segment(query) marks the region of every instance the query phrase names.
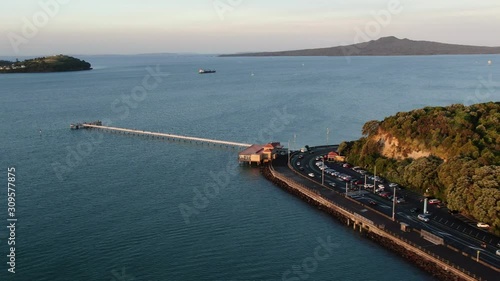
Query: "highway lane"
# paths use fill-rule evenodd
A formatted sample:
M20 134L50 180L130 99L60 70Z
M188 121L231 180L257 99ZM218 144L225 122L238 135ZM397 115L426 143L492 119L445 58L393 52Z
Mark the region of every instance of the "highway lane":
M417 213L413 213L409 210L416 207L423 211L423 204L421 201L423 196L408 190L402 189L396 191L397 195L403 195L407 202L400 204L396 204L396 216L397 220L405 222L415 228L428 230L430 232L443 238L446 243L472 256L476 256L478 250L480 253L480 259L500 269L500 257L495 254L497 243L500 242L500 238L478 228L471 222L465 222L450 214L443 208L437 208L437 206L429 204L428 207L430 222L424 222L417 219ZM291 165L298 172L306 176L312 172L315 176L310 179L320 184L323 173L315 163L321 160L316 160L317 156L326 155L332 148L312 148L315 153L295 153L291 159ZM352 198L388 216L392 216L392 201L373 193L373 189L365 190L363 188L360 190L348 190L348 195ZM324 173L325 188L336 192L345 196L346 181ZM341 173L347 174L355 179L361 179L364 183L364 176L349 168L346 168L339 164L325 161L325 165ZM389 187L387 182L384 182L385 190L393 194L393 189ZM334 182L337 186L333 188L327 185L330 182ZM486 249L480 246L482 242L486 242ZM376 205L369 204L370 201L376 202ZM296 166L298 161L300 161L300 165ZM298 168L303 167L303 172ZM303 155L301 159L299 155Z

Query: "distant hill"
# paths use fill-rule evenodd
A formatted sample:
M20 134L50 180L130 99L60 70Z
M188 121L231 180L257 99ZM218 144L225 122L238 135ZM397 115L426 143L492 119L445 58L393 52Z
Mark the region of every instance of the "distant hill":
M15 62L0 60L0 73L28 73L51 72L79 71L86 70L91 70L91 64L83 60L68 56L64 55L55 55L57 56L52 56L29 59L22 61L15 60Z
M389 36L367 42L350 45L324 48L285 51L227 54L221 55L222 57L239 56L390 56L413 55L439 55L462 54L500 54L500 47L494 47L476 46L449 44L427 41L416 41L408 39L399 39L393 36Z

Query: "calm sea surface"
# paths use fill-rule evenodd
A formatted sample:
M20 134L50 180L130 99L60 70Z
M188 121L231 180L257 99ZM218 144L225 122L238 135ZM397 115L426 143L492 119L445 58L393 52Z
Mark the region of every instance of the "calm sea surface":
M258 170L237 165L235 150L156 140L91 131L69 131L71 122L101 120L115 126L250 143L273 141L290 142L292 147L326 144L327 138L330 144L358 138L364 122L421 107L500 100L500 56L455 56L324 58L222 58L207 56L144 55L140 56L102 56L80 57L92 63L94 70L86 72L0 75L0 153L1 181L7 183L7 167L16 167L16 274L8 273L7 188L0 189L0 280L280 280L284 277L288 280L431 280L428 275L263 179ZM198 68L214 68L217 74L198 75ZM315 258L315 250L321 246L322 260ZM326 248L320 241L331 241Z

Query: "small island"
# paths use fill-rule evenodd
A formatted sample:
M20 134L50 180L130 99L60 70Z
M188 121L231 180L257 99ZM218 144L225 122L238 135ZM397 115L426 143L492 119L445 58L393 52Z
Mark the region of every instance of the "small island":
M54 55L56 56L41 57L37 58L29 59L22 61L16 60L15 62L3 60L0 60L0 73L37 73L58 72L92 70L91 64L83 60L78 59L70 56L62 55Z

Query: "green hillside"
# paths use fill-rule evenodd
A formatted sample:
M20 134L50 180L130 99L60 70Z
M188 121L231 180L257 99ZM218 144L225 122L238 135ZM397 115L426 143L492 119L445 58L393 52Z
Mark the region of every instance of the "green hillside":
M494 231L500 234L500 102L490 102L471 106L455 105L444 107L428 107L408 112L401 112L382 121L369 121L363 127L363 137L356 141L342 143L339 150L346 155L349 162L372 169L376 165L377 171L390 180L423 193L427 191L432 195L443 200L449 209L457 211L493 225Z
M54 72L75 71L88 70L92 69L91 64L87 62L73 57L62 55L55 56L43 57L38 58L30 59L23 61L17 61L13 62L2 60L0 62L0 73L25 73L48 72Z

